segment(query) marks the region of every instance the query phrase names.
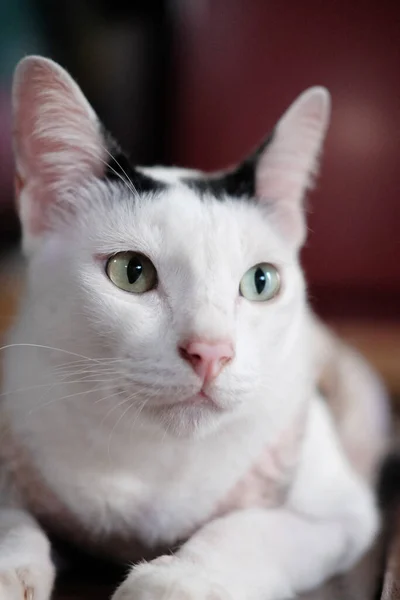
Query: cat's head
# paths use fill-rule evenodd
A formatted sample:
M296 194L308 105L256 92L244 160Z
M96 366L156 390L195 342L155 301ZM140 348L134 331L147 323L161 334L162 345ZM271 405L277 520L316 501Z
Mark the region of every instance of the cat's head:
M278 122L271 135L259 150L239 165L224 172L210 174L170 168L139 168L132 165L104 130L76 83L54 62L38 57L27 57L17 67L14 83L14 139L18 206L23 230L24 248L30 259L30 286L39 321L36 326L48 336L46 343L105 361L116 398L129 399L151 419L181 434L214 426L235 414L266 410L273 421L278 402L290 411L307 377L308 367L304 322L306 309L304 280L297 256L306 235L303 196L314 174L329 119L329 95L324 88L312 88L301 95Z

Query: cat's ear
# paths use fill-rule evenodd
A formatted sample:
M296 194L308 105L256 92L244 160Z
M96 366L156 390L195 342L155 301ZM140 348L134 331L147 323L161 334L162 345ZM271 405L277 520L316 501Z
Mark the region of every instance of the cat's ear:
M91 107L79 88L67 72L51 60L40 57L32 56L23 59L16 68L13 85L13 128L16 171L16 187L17 203L23 230L24 246L28 251L35 245L49 226L48 215L51 206L60 201L65 194L75 187L85 183L89 178L101 175L104 169L104 145L100 123Z
M328 91L321 87L314 87L304 92L290 107L277 124L271 139L257 157L255 169L255 193L260 202L264 203L274 224L291 244L297 247L301 246L306 236L306 228L303 199L306 189L311 186L313 178L317 173L318 160L328 125L330 113L330 96Z

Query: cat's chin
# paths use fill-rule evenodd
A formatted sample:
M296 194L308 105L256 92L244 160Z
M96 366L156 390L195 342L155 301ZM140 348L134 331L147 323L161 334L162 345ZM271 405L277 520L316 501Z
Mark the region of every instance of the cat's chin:
M178 402L166 403L150 409L154 419L159 420L165 429L169 432L179 437L201 436L216 430L223 420L225 415L231 411L204 393L201 392Z

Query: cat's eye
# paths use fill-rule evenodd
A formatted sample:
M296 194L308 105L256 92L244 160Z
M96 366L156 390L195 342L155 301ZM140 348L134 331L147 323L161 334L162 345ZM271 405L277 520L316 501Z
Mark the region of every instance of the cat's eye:
M270 300L278 294L280 287L280 279L278 270L272 265L268 263L260 263L248 270L242 278L239 286L240 294L248 300L261 302Z
M135 252L121 252L109 258L106 267L106 272L109 278L118 288L131 293L142 294L155 288L157 284L157 272L152 262L145 255Z

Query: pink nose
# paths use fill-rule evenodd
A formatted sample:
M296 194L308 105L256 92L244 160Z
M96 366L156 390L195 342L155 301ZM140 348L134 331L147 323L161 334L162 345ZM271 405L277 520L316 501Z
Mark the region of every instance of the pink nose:
M228 342L214 342L190 341L178 347L180 356L190 364L197 375L206 382L216 378L220 373L226 364L230 362L234 356L234 350L232 344Z

